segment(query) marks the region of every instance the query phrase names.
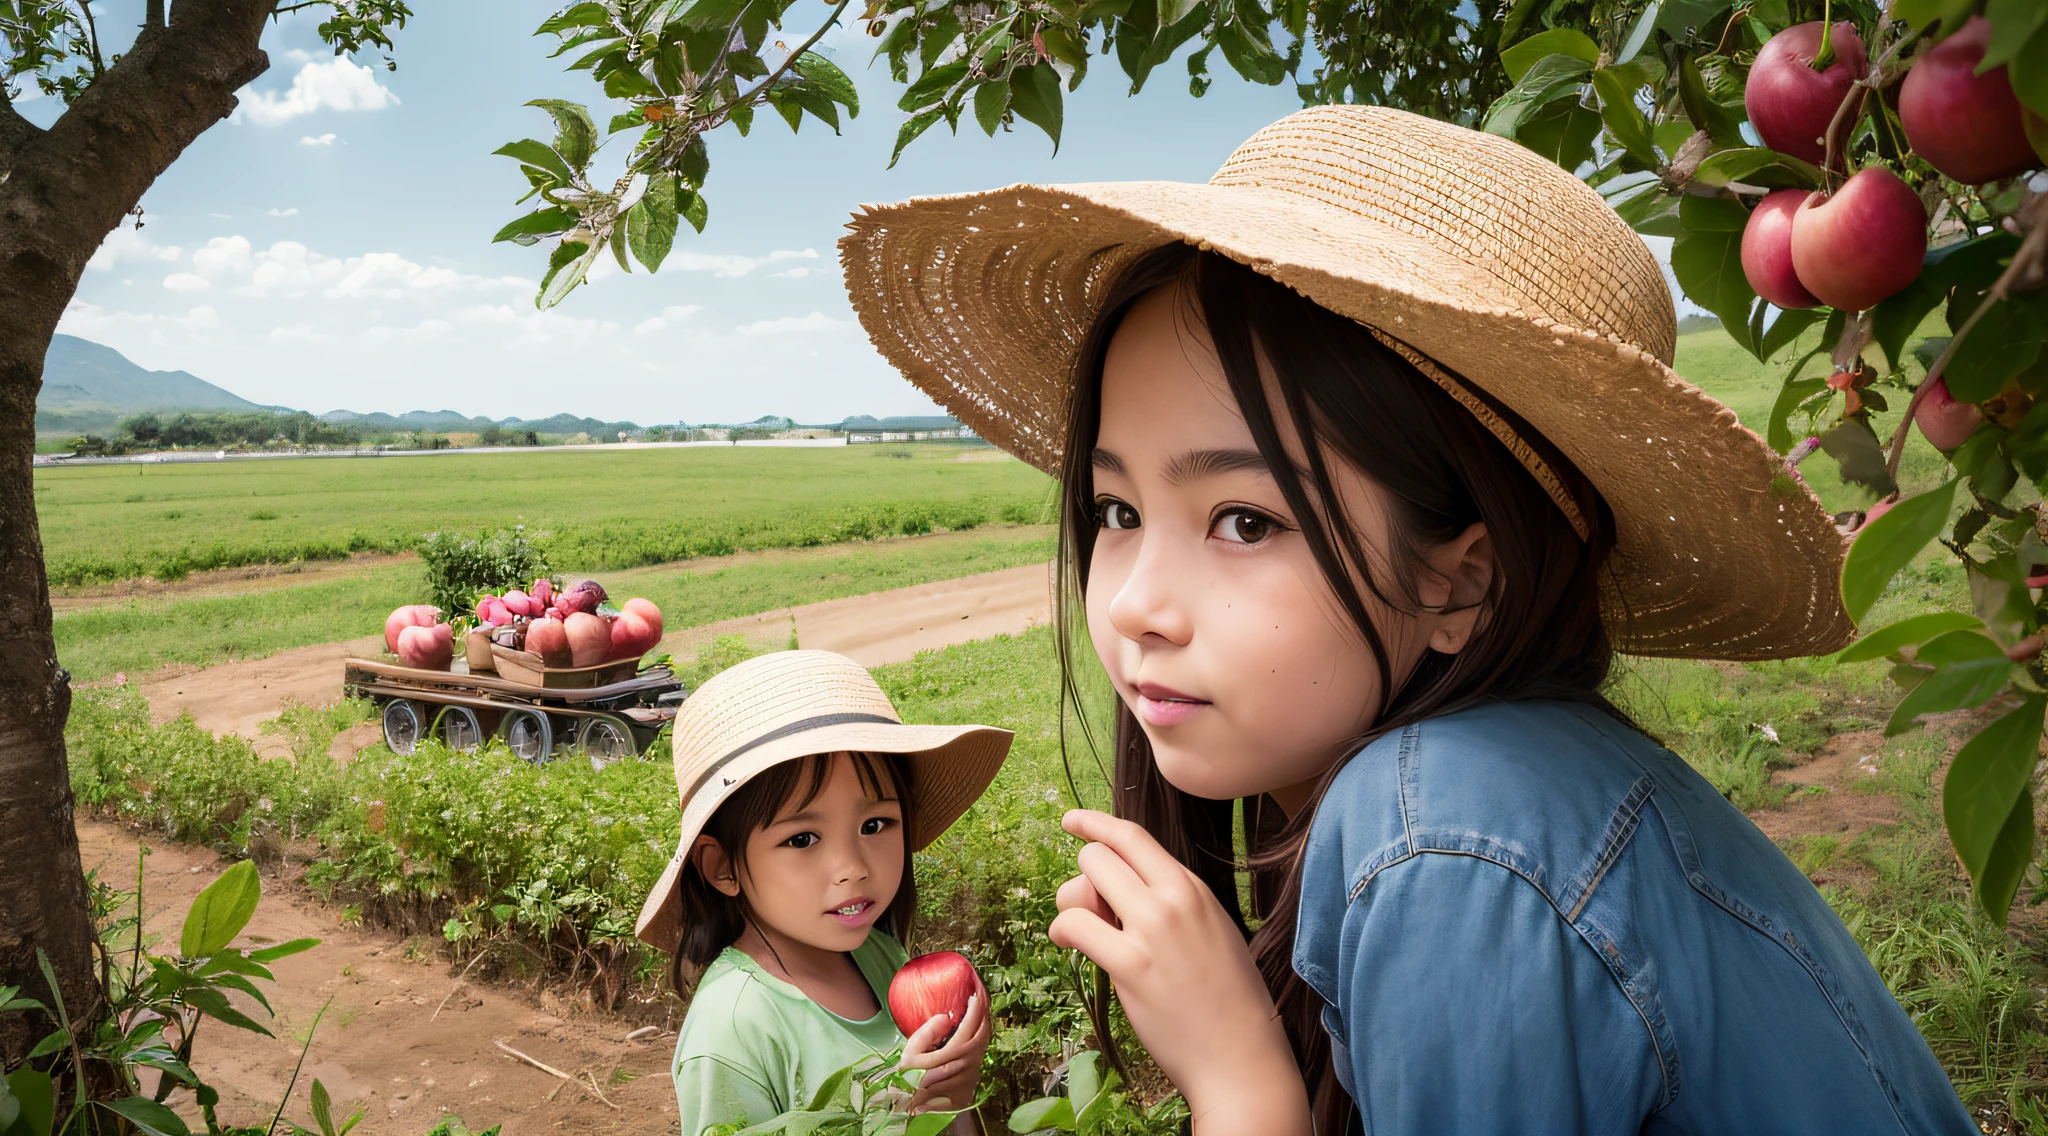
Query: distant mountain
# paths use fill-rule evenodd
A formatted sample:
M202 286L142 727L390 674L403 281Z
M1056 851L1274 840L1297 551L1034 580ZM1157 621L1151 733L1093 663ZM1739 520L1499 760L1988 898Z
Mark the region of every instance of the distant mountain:
M472 417L445 409L437 411L412 411L397 415L380 412L363 413L345 410L336 410L320 415L321 420L332 424L353 426L366 433L385 431L480 431L491 425L544 434L571 435L581 432L596 436L624 431L632 433L642 429L633 422L609 422L562 413L540 420L526 420L515 417L497 420L482 416Z
M912 416L891 416L877 419L871 415L850 416L838 425L840 429L852 431L857 430L875 431L880 430L894 432L943 430L952 429L961 425L955 417L944 415Z
M259 405L183 371L153 371L142 368L112 348L68 335L54 335L45 363L44 384L37 399L37 430L41 432L110 433L121 419L145 412L283 410L287 408Z

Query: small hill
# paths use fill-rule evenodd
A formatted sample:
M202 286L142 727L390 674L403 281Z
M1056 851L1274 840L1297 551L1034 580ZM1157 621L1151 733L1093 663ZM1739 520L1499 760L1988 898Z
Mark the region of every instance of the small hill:
M960 426L960 422L952 416L944 415L876 417L865 415L847 417L838 427L845 430L887 431L894 432L947 430Z
M416 410L397 415L380 412L363 413L346 410L336 410L320 415L320 419L331 424L352 426L366 432L395 431L460 431L479 430L494 423L490 418L465 416L456 411L444 409L432 412Z
M144 412L281 410L285 408L259 405L183 371L153 371L144 369L110 347L61 333L54 336L45 361L44 384L37 399L37 428L38 432L110 433L121 419Z

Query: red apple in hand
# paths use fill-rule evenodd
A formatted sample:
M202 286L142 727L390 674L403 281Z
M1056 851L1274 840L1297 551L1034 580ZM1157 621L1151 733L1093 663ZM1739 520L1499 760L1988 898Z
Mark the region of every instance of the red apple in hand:
M911 958L894 977L888 991L889 1010L898 1029L908 1038L935 1016L946 1015L957 1026L966 1014L969 997L979 994L985 1009L987 1002L986 990L971 962L958 952L940 951Z
M1854 82L1869 70L1863 42L1849 22L1836 22L1830 42L1835 58L1830 66L1816 73L1811 65L1820 48L1823 28L1819 20L1791 26L1773 36L1759 51L1746 81L1744 98L1747 115L1766 147L1818 165L1826 160L1823 138ZM1846 151L1847 134L1856 121L1851 115L1837 134L1837 155Z
M574 667L594 666L605 661L611 649L611 633L607 621L598 616L584 612L574 612L563 622Z
M1765 196L1752 212L1744 230L1741 246L1741 259L1745 275L1752 289L1765 300L1782 309L1811 308L1820 303L1800 282L1792 263L1791 238L1793 215L1812 193L1802 189L1780 189Z
M1831 195L1815 193L1796 208L1791 227L1791 254L1798 281L1821 302L1846 311L1862 311L1908 286L1918 276L1927 246L1925 208L1916 193L1887 168L1869 167L1854 175Z
M1944 378L1938 375L1926 381L1932 384L1926 393L1920 397L1914 416L1916 424L1927 441L1941 451L1947 452L1958 449L1983 421L1984 415L1977 405L1956 401L1947 389Z
M1913 149L1937 170L1959 182L1972 185L1998 180L2040 164L2026 136L2021 105L2014 95L2005 64L1980 75L1975 72L1986 52L1992 24L1984 16L1972 16L1957 32L1918 58L1900 88L1898 108L1901 124Z

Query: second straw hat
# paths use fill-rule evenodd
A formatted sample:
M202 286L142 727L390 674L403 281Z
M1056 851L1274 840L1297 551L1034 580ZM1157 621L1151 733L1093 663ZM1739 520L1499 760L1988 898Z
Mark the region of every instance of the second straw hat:
M855 216L839 246L851 302L874 343L914 384L995 444L1057 476L1078 347L1120 268L1158 246L1182 241L1229 257L1413 349L1513 410L1567 456L1599 489L1614 514L1616 545L1605 581L1604 618L1617 648L1646 656L1758 659L1825 653L1843 646L1855 632L1838 595L1843 542L1817 498L1733 412L1671 371L1677 329L1668 287L1652 253L1591 188L1543 157L1509 140L1384 107L1336 106L1301 110L1263 129L1238 149L1208 183L1144 182L1032 185L869 208Z
M845 751L904 755L909 773L915 828L905 834L908 850L921 850L949 828L988 788L1010 749L1012 731L979 725L906 725L870 673L853 660L829 651L802 650L770 653L736 665L710 679L685 701L672 726L674 768L683 807L678 848L643 906L636 929L638 938L663 950L674 951L681 932L680 878L689 849L715 810L757 774L779 763L809 755Z

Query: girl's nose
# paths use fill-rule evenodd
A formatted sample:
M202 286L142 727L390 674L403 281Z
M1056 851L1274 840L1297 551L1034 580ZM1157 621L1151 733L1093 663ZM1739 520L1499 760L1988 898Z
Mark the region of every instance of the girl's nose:
M1186 646L1192 640L1193 622L1182 593L1187 583L1183 574L1192 558L1186 554L1174 555L1158 539L1143 541L1127 575L1112 597L1109 609L1110 623L1122 637L1141 643L1149 636L1156 636L1175 646Z

